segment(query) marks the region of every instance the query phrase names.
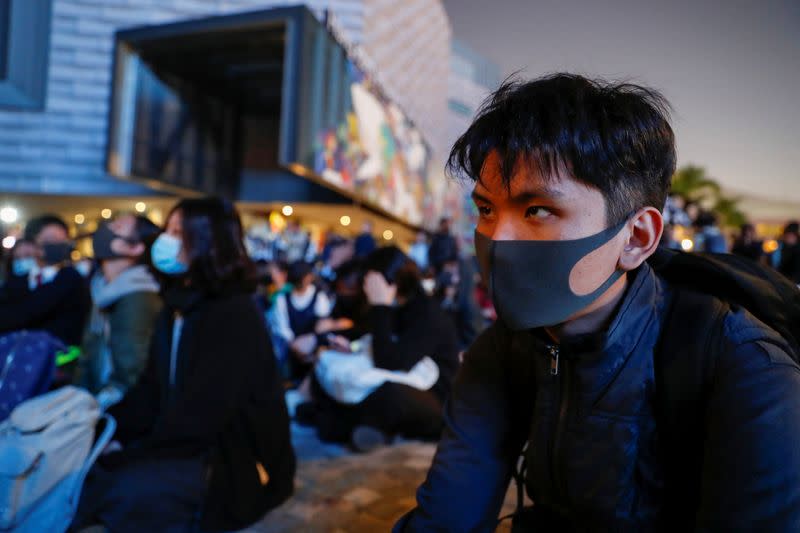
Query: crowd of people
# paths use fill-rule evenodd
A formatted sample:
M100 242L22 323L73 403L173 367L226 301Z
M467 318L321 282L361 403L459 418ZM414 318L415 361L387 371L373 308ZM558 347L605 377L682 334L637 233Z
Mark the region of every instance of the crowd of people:
M117 433L86 481L75 523L76 527L100 522L113 530L162 531L167 524L196 524L209 531L244 527L290 496L295 465L284 393L294 389L303 401L292 410L299 422L316 427L321 440L350 444L356 451L367 451L398 436L435 440L442 428L442 409L459 363L459 354L489 321L478 307L473 264L461 258L446 218L431 241L421 232L408 255L395 246L377 247L369 222L354 239L328 234L319 254L294 220L272 261L250 258L236 207L224 200L211 198L180 200L161 229L143 215L121 214L99 225L92 237L93 265L87 271L71 260L75 244L64 221L52 214L31 220L11 251L0 295L0 335L26 330L45 332L55 340L57 371L50 388L72 385L87 389L117 422ZM329 378L341 365L331 364L337 355L370 362L358 374L374 376L367 388L352 377Z
M70 384L87 389L118 423L117 433L86 481L74 526L102 523L113 530L163 530L167 524L194 524L207 531L244 528L291 495L295 465L288 420L315 428L320 440L348 445L362 453L400 437L437 441L444 425L443 410L465 350L495 318L493 300L477 273L476 260L461 254L446 217L432 236L420 231L406 254L396 246L378 247L369 221L353 239L329 232L319 249L296 221L292 221L269 259L251 257L236 208L224 199L208 198L180 200L161 229L143 215L122 214L100 225L92 235L93 267L81 270L71 259L74 245L65 222L52 214L31 220L12 251L0 295L0 335L29 329L48 333L54 340L57 369L51 388ZM768 256L752 225L743 226L730 251L776 268L800 284L800 247L797 222L787 224L778 248ZM667 206L673 224L691 224L697 251L728 252L728 245L712 214Z

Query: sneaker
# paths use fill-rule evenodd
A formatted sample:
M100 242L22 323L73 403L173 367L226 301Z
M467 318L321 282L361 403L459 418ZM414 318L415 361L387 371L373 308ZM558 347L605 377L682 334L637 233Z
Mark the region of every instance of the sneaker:
M388 436L379 430L369 426L357 426L352 433L351 442L352 447L355 451L363 453L368 453L388 443Z

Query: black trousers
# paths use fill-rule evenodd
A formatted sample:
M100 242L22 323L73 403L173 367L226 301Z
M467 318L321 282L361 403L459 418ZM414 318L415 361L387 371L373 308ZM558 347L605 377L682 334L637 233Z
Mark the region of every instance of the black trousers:
M407 438L429 440L437 440L440 436L443 423L442 416L443 405L437 395L430 391L422 391L405 385L394 383L385 383L360 403L353 405L340 403L328 396L315 379L312 379L312 392L317 409L316 423L320 439L332 442L348 442L356 426L363 425L374 427L391 436L399 435Z
M206 471L205 462L202 458L194 459L167 459L135 462L109 471L98 464L92 469L84 485L79 506L72 527L73 531L96 524L102 524L112 533L137 533L148 532L187 533L198 531L199 517L206 491Z

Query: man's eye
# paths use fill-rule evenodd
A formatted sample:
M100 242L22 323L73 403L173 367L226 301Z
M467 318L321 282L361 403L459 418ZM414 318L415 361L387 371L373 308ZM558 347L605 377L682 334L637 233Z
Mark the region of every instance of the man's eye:
M478 213L482 216L490 216L492 212L492 211L491 207L485 206L477 206Z
M527 209L525 213L526 218L546 218L552 214L547 208L536 206L532 206Z

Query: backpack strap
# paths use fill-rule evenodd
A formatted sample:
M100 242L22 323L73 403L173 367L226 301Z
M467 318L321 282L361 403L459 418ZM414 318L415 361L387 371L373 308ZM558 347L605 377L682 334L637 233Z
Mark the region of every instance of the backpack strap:
M664 531L676 531L694 523L699 504L703 457L702 448L705 437L705 409L708 387L721 346L723 320L729 306L713 296L675 287L654 356L656 389L656 418L658 426L658 447L664 469L665 476L663 517L666 522Z

